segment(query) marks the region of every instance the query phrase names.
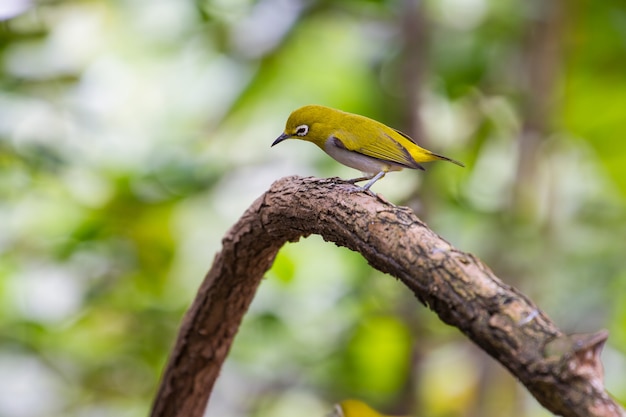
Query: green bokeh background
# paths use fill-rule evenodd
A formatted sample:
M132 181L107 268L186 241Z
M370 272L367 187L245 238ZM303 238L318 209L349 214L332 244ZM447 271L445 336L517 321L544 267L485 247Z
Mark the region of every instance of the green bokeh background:
M291 141L269 149L292 109L314 102L366 115L413 134L424 146L467 163L465 169L442 163L429 165L428 172L395 172L373 187L392 202L410 206L429 226L460 249L477 254L504 280L531 296L565 332L611 331L603 356L608 390L623 404L626 400L626 6L621 1L425 0L330 1L318 0L94 0L54 1L2 0L0 14L0 417L146 416L181 319L231 224L273 181L285 175L356 176L308 143ZM371 269L359 255L312 237L284 247L263 283L242 325L209 404L208 417L321 417L340 399L354 396L390 413L430 417L549 416L507 372L452 328L444 325L398 282Z

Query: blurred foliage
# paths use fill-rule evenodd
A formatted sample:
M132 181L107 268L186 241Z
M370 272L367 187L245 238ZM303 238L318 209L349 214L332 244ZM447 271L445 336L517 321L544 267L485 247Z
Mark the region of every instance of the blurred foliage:
M332 2L321 0L80 0L54 1L10 0L0 5L0 380L0 416L145 416L181 319L230 224L277 178L290 174L351 177L356 174L302 142L268 149L292 109L315 102L370 116L414 134L434 150L466 162L467 169L433 164L426 173L396 172L374 187L391 201L411 206L432 228L461 249L478 254L500 277L527 292L568 333L609 328L611 336L604 357L608 389L621 401L626 402L626 216L626 59L626 8L622 2L487 0L381 0ZM389 413L429 416L542 416L547 414L502 368L420 305L401 284L372 270L358 255L313 237L283 248L246 317L210 402L209 416L323 416L339 398L358 397ZM409 65L416 52L421 58L416 68ZM419 51L410 48L417 35Z

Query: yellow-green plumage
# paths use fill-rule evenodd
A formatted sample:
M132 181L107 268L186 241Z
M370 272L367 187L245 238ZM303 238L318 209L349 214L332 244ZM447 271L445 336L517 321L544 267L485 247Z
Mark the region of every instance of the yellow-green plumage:
M362 188L368 190L374 182L381 178L389 171L396 171L406 168L423 170L421 163L439 160L445 160L463 166L460 162L432 152L420 147L408 136L379 122L369 118L318 105L308 105L295 110L289 117L283 134L276 139L272 146L290 138L300 139L314 143L333 158L345 165L361 171L367 176L350 181L356 182L368 179L371 180Z

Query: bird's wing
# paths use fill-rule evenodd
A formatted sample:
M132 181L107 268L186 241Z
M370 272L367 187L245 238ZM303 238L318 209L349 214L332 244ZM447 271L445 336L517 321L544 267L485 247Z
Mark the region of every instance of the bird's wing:
M361 140L355 133L344 130L333 133L334 137L339 140L345 149L371 157L412 168L425 170L422 166L414 160L409 152L400 142L396 140L389 134L383 130L380 130L378 135L374 138L363 138L366 140Z
M401 131L396 129L393 129L396 133L400 135L412 143L417 145L417 143L413 138Z

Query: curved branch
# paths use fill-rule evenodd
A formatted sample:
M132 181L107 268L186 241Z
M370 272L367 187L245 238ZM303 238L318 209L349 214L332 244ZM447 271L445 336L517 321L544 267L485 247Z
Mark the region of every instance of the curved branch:
M313 234L320 234L324 239L360 252L373 267L398 278L445 322L458 328L479 346L511 371L545 407L556 414L566 416L626 416L624 410L605 392L599 354L608 335L604 330L595 334L567 336L526 297L497 278L489 268L473 255L459 251L431 230L407 208L395 206L370 194L354 192L354 186L337 179L324 179L289 177L278 181L249 208L223 239L223 250L218 254L183 322L152 409L152 417L202 416L215 381L243 317L265 272L271 267L276 254L283 244Z

